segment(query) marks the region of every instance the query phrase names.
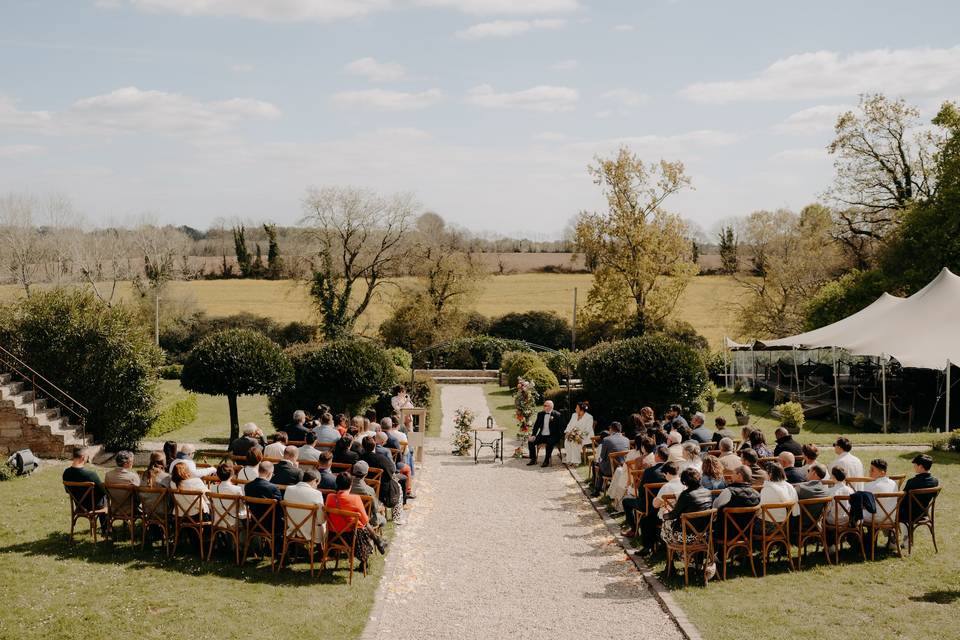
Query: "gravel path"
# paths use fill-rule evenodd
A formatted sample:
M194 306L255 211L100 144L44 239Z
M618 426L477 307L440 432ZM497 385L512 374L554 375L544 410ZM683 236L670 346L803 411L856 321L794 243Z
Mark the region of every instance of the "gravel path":
M417 500L408 520L395 539L364 639L410 639L571 638L622 637L628 629L643 630L642 635L663 640L682 637L676 626L661 607L565 469L555 465L551 468L526 467L524 462L508 458L504 466L451 455L452 414L459 405L475 410L478 425L484 423L489 412L481 386L445 385L440 387L444 419L441 438L429 440L423 471L417 471ZM505 443L509 455L515 445L509 436Z

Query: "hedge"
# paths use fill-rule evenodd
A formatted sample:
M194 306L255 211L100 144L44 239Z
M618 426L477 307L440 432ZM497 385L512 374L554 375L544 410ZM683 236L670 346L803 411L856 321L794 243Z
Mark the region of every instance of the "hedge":
M521 377L529 382L533 383L539 398L544 398L546 393L559 387L559 384L555 375L545 366L541 364L533 367L524 372Z
M569 377L575 378L579 377L578 369L583 352L563 349L555 353L548 352L540 354L547 366L554 374L559 381Z
M496 337L509 339L522 340L548 348L559 349L570 345L572 330L569 322L552 311L529 311L509 313L491 320L489 327L489 334Z
M182 377L183 368L183 364L169 364L171 365L166 365L160 368L159 373L160 377L166 380L178 380Z
M261 333L283 347L310 342L315 338L317 328L313 324L294 322L283 325L269 318L245 312L228 316L211 318L203 312L197 312L193 314L181 317L161 328L160 337L160 344L169 362L183 362L190 351L205 337L216 332L232 329L247 329Z
M179 400L163 410L154 422L147 435L151 437L158 437L186 426L196 420L198 413L198 401L196 395L190 393L186 398Z
M425 366L428 361L432 368L470 369L480 369L485 362L488 369L500 369L502 354L509 351L532 351L523 342L486 336L476 336L453 340L448 343L417 355L415 359L415 365L419 367Z

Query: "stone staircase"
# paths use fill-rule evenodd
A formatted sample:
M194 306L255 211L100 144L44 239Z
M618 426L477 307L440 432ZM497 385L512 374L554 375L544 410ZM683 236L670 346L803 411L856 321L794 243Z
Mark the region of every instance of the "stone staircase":
M498 370L456 369L417 369L415 373L425 375L431 377L437 384L479 384L496 383L498 380Z
M11 373L0 373L0 455L6 456L20 449L30 449L37 457L54 458L69 458L73 448L79 446L86 447L91 457L97 453L89 435L84 441L78 426L74 424L55 406L50 406L44 397L35 397L35 392L26 388L26 383L14 379Z

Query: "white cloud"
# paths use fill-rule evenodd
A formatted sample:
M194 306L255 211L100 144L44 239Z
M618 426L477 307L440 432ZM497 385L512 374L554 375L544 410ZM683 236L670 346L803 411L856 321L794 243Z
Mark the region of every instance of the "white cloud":
M440 102L443 97L443 91L436 88L417 93L376 89L340 92L333 95L333 102L341 106L348 106L363 107L382 110L410 110L426 108Z
M447 8L471 14L541 14L573 11L580 7L578 0L98 0L97 5L106 8L133 7L143 11L169 13L188 16L209 16L232 17L274 22L326 22L343 19L355 18L383 11L413 6Z
M735 134L724 131L705 129L665 135L654 134L618 137L614 138L579 142L568 145L570 149L592 154L612 152L622 146L627 146L633 151L645 156L664 157L682 155L684 160L698 155L706 149L723 147L739 142L739 137Z
M574 110L579 97L578 91L569 87L542 85L515 92L496 92L492 86L486 84L475 87L469 91L466 101L471 104L487 108L513 108L544 112L564 112Z
M544 131L533 136L534 140L545 142L563 142L568 140L568 136L562 133L549 131Z
M725 103L739 101L762 101L814 99L852 96L873 91L883 91L890 94L929 94L960 87L960 46L950 48L881 49L851 53L847 55L826 51L799 54L778 60L755 76L744 80L695 83L681 90L680 94L693 101L711 103Z
M406 77L406 71L404 67L398 63L392 62L381 62L372 57L365 57L353 61L346 65L345 70L348 73L364 77L373 82L390 82L402 80Z
M632 89L624 88L618 88L606 92L600 96L601 98L619 103L623 107L633 108L645 105L649 103L650 99L648 95Z
M280 116L280 109L269 102L240 98L222 101L202 102L180 94L126 87L108 93L77 100L64 112L36 111L20 111L10 99L0 98L0 129L7 128L23 132L50 135L72 135L149 133L194 135L220 132L231 128L246 119L274 119Z
M611 29L616 32L631 32L636 31L636 26L631 24L618 24Z
M783 121L774 126L774 131L778 133L801 135L815 134L832 130L839 115L853 108L847 105L817 105L792 114Z
M11 159L20 158L26 156L36 155L44 151L44 147L38 145L26 144L13 144L11 145L0 145L0 159Z
M239 63L230 65L230 70L236 73L249 73L254 71L255 69L254 65L245 63Z
M475 24L466 29L459 31L455 34L461 39L474 40L486 38L505 38L519 35L536 30L555 30L565 27L566 21L561 19L538 19L534 20L497 20Z
M550 67L552 70L559 71L571 71L575 70L579 68L579 61L574 59L568 59L559 61Z

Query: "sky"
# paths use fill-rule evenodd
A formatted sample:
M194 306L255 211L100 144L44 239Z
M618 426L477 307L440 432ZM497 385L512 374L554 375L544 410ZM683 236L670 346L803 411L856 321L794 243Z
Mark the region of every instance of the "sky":
M943 100L960 98L960 3L954 1L871 1L597 0L0 0L0 194L67 195L91 226L121 222L145 215L161 222L205 228L218 219L294 223L300 219L306 189L334 185L370 187L380 193L413 192L424 210L435 210L451 223L476 231L547 239L559 237L578 211L603 208L602 195L586 170L592 159L626 145L645 160L682 160L695 188L668 201L667 207L711 233L720 221L760 209L799 208L817 199L831 183L833 158L825 152L837 114L857 104L859 94L879 91L915 103L928 121Z

